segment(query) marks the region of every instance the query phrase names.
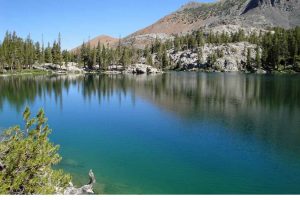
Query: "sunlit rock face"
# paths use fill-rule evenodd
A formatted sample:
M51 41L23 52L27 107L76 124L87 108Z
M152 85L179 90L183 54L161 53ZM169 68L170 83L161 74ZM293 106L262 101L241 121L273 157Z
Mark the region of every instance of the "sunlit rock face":
M210 55L217 54L216 52L219 52L219 54L223 54L216 59L216 63L214 64L213 69L222 71L229 72L245 71L245 66L247 59L247 51L249 48L251 58L255 60L256 50L257 46L253 44L246 42L241 42L237 43L231 43L218 45L212 44L205 44L201 49L202 54L201 57L198 57L197 51L190 50L180 51L177 52L173 49L169 50L168 53L170 59L173 65L180 66L181 70L189 70L206 69L208 65Z

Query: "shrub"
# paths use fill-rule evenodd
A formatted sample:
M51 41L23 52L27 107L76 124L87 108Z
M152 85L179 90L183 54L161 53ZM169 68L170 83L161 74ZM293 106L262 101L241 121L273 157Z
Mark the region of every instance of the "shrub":
M52 167L60 162L61 158L58 153L59 146L54 145L50 142L48 137L51 131L48 126L43 109L40 110L35 118L30 118L31 114L29 108L26 109L23 115L25 123L25 127L22 131L19 126L14 127L7 130L1 135L0 152L0 194L51 194L55 193L57 189L62 189L66 188L71 180L70 175L66 174L61 170L54 170Z

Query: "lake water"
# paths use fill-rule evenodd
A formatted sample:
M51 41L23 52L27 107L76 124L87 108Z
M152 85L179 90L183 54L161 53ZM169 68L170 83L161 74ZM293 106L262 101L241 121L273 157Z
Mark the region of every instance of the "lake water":
M128 76L122 75L106 76L102 75L70 76L28 76L0 77L0 129L21 123L21 115L26 105L30 106L34 114L40 107L44 108L53 132L50 139L61 146L60 153L63 159L59 167L72 174L76 185L88 183L88 170L92 168L97 178L96 193L115 194L300 194L300 75L280 75L274 76L214 73L168 73L163 75L151 76Z

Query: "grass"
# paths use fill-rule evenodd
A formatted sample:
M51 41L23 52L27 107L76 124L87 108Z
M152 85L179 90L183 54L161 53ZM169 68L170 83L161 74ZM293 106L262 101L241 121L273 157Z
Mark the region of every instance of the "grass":
M0 73L0 75L43 75L50 74L53 72L49 71L42 70L32 69L25 69L21 70L18 70L8 71L4 73Z

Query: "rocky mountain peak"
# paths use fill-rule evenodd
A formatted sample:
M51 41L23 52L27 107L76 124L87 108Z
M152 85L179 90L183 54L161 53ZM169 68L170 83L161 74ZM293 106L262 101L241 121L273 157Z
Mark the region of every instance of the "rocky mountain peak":
M253 9L258 8L276 8L280 10L285 12L289 12L294 11L297 7L297 5L299 9L299 0L250 0L247 5L244 12L245 13Z

